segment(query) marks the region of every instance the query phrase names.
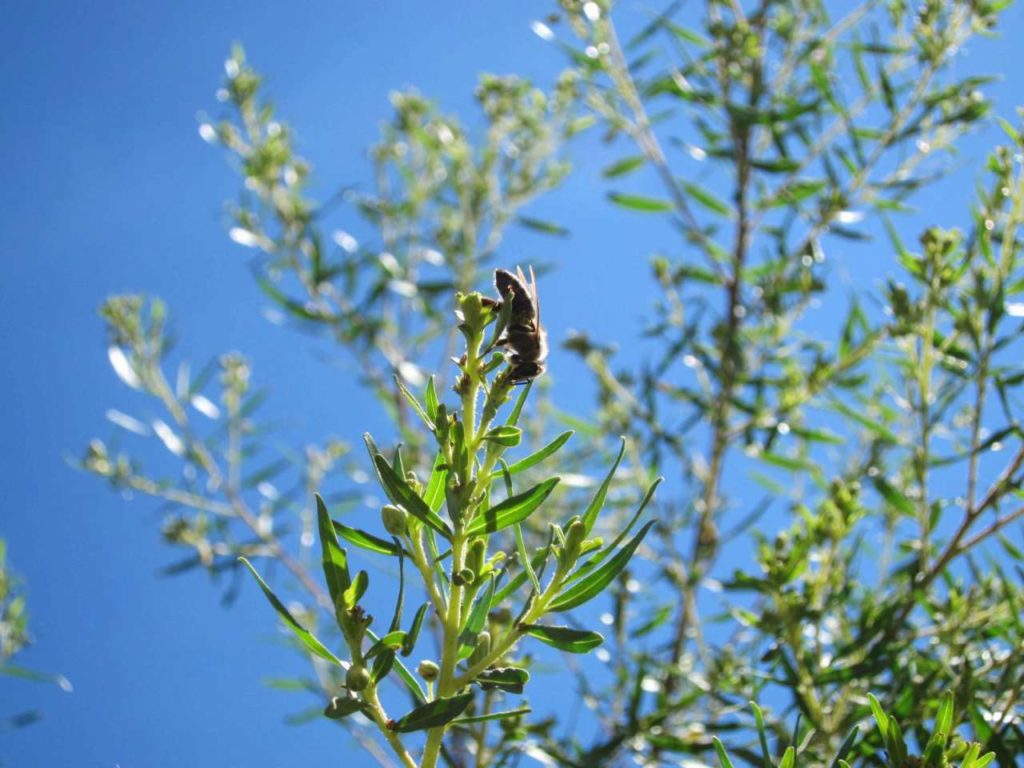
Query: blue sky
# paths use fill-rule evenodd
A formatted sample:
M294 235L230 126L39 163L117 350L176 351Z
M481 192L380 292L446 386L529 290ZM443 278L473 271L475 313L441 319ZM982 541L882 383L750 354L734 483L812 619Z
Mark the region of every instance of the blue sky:
M453 113L467 113L478 71L515 72L549 85L563 64L559 53L530 32L529 22L550 11L544 2L245 3L214 1L201 3L13 3L0 30L0 147L6 179L0 187L0 329L4 366L0 390L6 413L0 437L0 535L8 539L10 561L26 580L36 644L20 659L26 666L63 673L73 681L74 693L0 678L0 717L31 706L45 715L40 724L0 736L0 762L14 766L192 766L365 764L345 738L325 722L294 729L282 717L307 705L308 700L267 690L259 680L302 671L303 662L274 643L273 621L261 597L248 587L235 607L223 609L203 575L161 579L155 572L173 556L159 541L160 510L144 499L125 503L95 479L70 469L65 457L78 455L91 437L110 432L102 414L125 397L107 362L97 305L109 293L140 291L160 295L170 303L182 349L197 362L234 348L253 358L256 377L272 391L268 414L283 419L285 436L295 444L332 435L354 442L369 425L360 403L338 408L338 390L350 387L353 371L317 363L318 343L262 319L263 300L248 275L247 253L226 238L223 201L235 195L238 183L219 152L197 136L197 113L217 110L214 95L231 42L242 41L284 118L297 127L301 152L314 163L319 183L344 184L367 180L365 151L389 113L387 91L413 84ZM515 235L504 245L509 261L558 260L562 268L545 283L545 319L555 339L580 326L598 337L638 330L648 295L646 258L674 241L661 226L643 227L594 193L602 166L621 153L593 150L576 155L577 179L528 211L570 226L574 234L567 242ZM987 89L1007 116L1021 93L1023 5L1005 14L1002 40L972 43L962 67L1008 73L1008 81ZM907 227L908 240L925 223L963 224L973 171L997 134L990 132L967 141L960 162L968 170L921 206L930 216ZM551 363L561 404L586 409L569 363L559 374L557 353Z

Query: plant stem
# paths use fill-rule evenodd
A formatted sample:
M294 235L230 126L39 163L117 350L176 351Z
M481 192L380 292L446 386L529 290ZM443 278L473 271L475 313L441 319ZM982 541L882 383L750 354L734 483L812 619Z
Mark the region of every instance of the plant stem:
M479 357L481 341L478 333L467 339L467 354L463 369L465 381L461 399L465 452L468 458L465 466L459 467L460 487L452 497L458 499L459 508L449 510L453 525L451 576L447 607L442 619L442 648L436 698L452 696L463 686L455 678L455 668L458 661L463 620L465 591L458 574L463 570L467 538L464 532L475 508L473 500L479 495L479 484L488 482L486 476L475 473L476 455L480 440L477 432L476 409L481 383L479 373L480 362ZM446 727L440 726L428 730L421 764L422 768L434 768L437 764Z

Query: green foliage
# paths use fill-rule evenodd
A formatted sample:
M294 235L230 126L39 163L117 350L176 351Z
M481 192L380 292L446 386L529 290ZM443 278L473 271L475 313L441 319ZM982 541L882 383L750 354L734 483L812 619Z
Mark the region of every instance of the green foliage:
M29 638L25 600L17 588L17 582L13 574L8 570L6 560L6 542L0 538L0 668L6 665L7 661L28 644Z
M105 303L111 365L124 384L149 396L163 415L146 423L118 411L108 414L120 430L155 438L186 470L163 478L106 442L91 442L81 465L114 484L173 504L163 535L190 555L170 569L236 570L239 558L283 565L293 582L259 583L317 674L321 704L359 740L382 738L403 765L511 765L523 751L558 767L706 762L729 766L1017 766L1024 749L1021 508L1024 462L1020 417L1024 194L1021 129L1003 119L1006 146L993 147L960 230L925 213L909 224L915 193L939 184L962 135L988 123L987 77L961 74L955 55L996 27L1004 1L858 3L836 18L824 3L789 0L669 5L621 40L618 8L605 0L564 0L536 31L564 51L569 67L548 95L516 77L484 76L476 93L483 124L479 137L418 93L393 94L394 116L372 152L377 187L318 203L305 195L310 171L240 50L228 61L224 117L201 131L236 162L246 190L231 209L231 238L257 251L257 280L271 303L300 327L322 331L354 359L394 427L379 443L367 435L368 461L336 442L284 459L263 444L249 364L227 355L197 375L180 365L174 387L166 376L171 345L163 304L128 295ZM592 203L634 213L637 228L663 219L670 242L649 262L655 299L643 334L649 355L643 364L614 356L635 338L566 340L594 376L593 413L570 418L545 399L559 390L514 389L495 343L509 316L480 294L508 226L564 236L560 225L523 215L523 206L557 185L569 171L563 145L593 127L612 154ZM557 717L534 721L527 706L505 701L530 689L530 644L582 655L575 680L595 727L580 736ZM360 501L353 479L371 469L387 499L377 529L361 530L338 518ZM833 263L863 255L866 243L885 264L883 281L842 286ZM378 234L379 247L364 246L331 222L353 215ZM602 635L568 613L600 598L608 610ZM819 321L822 302L847 304L839 328ZM326 586L306 569L319 539ZM397 580L358 567L363 557L391 566ZM279 532L297 520L299 554ZM923 232L915 245L900 238L911 225ZM455 360L455 368L433 370L436 357ZM570 478L594 487L581 498ZM625 435L613 452L602 437ZM655 502L659 475L671 478Z
M7 542L0 537L0 677L11 677L38 682L52 683L69 693L72 689L70 681L65 676L42 672L13 663L12 659L32 642L29 630L26 602L19 579L10 569L7 562ZM42 715L33 709L11 715L4 715L0 722L0 731L24 727L38 721Z
M555 490L557 476L514 494L509 471L506 499L491 504L491 486L497 479L493 469L508 448L518 445L518 419L523 397L501 428L491 423L513 392L510 364L497 371L481 346L487 327L499 319L495 304L484 304L477 293L458 296L466 349L457 362L460 372L454 388L461 402L450 410L428 387L425 406L403 385L401 390L433 434L437 452L429 464L444 473L445 520L428 503L428 491L404 465L400 447L390 463L369 435L364 438L380 484L392 504L383 509L383 523L395 543L389 548L380 540L333 522L321 496L315 497L324 573L335 617L351 658L344 663L303 627L243 557L264 593L286 625L310 653L346 670L348 697L334 698L324 714L335 720L360 711L376 723L404 765L436 766L446 730L476 700L474 689L522 694L529 676L525 669L507 665L507 657L526 634L566 652L587 653L603 641L599 633L537 623L549 611L567 611L597 596L624 569L654 521L649 522L620 550L613 544L576 568L582 556L601 544L586 538L586 526L578 516L561 525L550 522L551 544L535 553L537 561L530 566L533 577L514 621L508 626L490 619L494 611L511 611L515 587L495 599L495 583L508 577L515 555L501 550L497 533L528 521ZM402 578L389 633L364 647L372 619L361 604L369 586L366 570L351 576L347 554L337 539L338 526L365 549L413 561L429 600L407 631L401 631L404 582ZM398 719L388 718L377 693L400 648L406 656L414 651L424 612L431 610L441 629L440 658L426 667L427 699L411 688L418 705ZM415 761L397 734L427 731L427 741L419 761ZM521 571L532 556L517 539ZM435 554L435 533L451 545L445 553ZM553 571L543 587L535 573L545 570L549 560ZM595 517L603 503L603 489L587 513ZM653 485L633 520L623 532L624 537L653 494ZM484 698L481 722L487 722L489 696ZM374 674L368 674L366 664L373 658ZM494 438L516 433L516 441ZM489 557L489 548L497 543L499 550ZM545 458L558 448L541 450Z

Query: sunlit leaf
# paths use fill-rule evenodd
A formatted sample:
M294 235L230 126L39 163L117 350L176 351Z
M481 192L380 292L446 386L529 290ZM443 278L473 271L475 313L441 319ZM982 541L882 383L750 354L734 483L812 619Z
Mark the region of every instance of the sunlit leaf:
M522 624L521 628L527 634L538 639L547 644L560 650L573 653L586 653L600 646L605 638L598 632L574 629L566 626L556 626L537 624Z
M342 667L342 662L314 636L303 627L296 620L263 580L248 560L244 557L240 559L257 581L261 589L271 604L295 635L311 653Z

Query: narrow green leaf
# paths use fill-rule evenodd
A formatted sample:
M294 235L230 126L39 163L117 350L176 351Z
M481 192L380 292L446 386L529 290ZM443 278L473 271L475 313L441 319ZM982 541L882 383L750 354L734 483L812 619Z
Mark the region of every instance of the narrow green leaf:
M794 768L795 764L796 752L795 747L789 746L786 750L781 761L780 760L779 768Z
M773 768L771 756L767 740L767 735L762 711L756 702L751 701L750 704L754 712L755 719L762 755L762 763L764 768Z
M371 672L371 681L375 684L385 678L390 672L396 660L396 653L394 649L387 648L375 658Z
M535 593L539 595L544 591L541 587L541 580L537 578L537 574L526 550L526 541L522 535L522 525L517 523L512 527L515 531L515 542L516 552L519 557L519 562L534 587ZM499 459L502 467L502 475L505 479L505 492L508 496L512 497L512 474L509 470L509 466L504 459Z
M716 751L721 768L735 768L727 753L722 743L716 735L712 739L714 747Z
M406 658L413 652L421 628L430 603L426 602L420 606L415 615L411 626L409 630L406 634L401 649L401 655Z
M397 657L393 662L397 668L397 672L407 689L416 701L422 703L426 702L426 696L417 679L404 664ZM380 639L372 630L367 629L366 634L369 639L375 642Z
M588 601L599 594L627 565L633 554L656 521L651 520L640 529L634 538L599 568L573 584L556 598L549 608L554 612L560 612L574 608Z
M303 320L324 322L323 321L330 319L330 315L323 315L309 310L303 302L290 298L267 278L259 275L256 279L260 289L272 300L295 316Z
M706 190L696 184L684 182L682 185L688 194L697 202L709 210L720 215L730 217L733 215L732 209L725 203Z
M12 664L0 664L0 675L14 677L35 682L55 684L65 692L72 692L73 687L69 679L63 675L54 673L44 672Z
M598 632L574 629L566 626L557 626L537 624L523 624L519 627L527 634L538 639L547 644L560 650L573 653L586 653L601 645L604 641L604 637Z
M875 696L869 692L867 696L871 710L883 740L883 743L888 744L889 739L888 730L889 718Z
M434 378L432 375L428 380L424 394L424 400L426 412L431 422L431 431L433 431L436 419L439 403L435 387Z
M523 692L524 687L530 676L526 669L514 667L501 667L486 670L480 673L474 681L484 689L498 689L513 693L519 694Z
M543 591L527 551L521 524L517 523L514 527L518 557L527 577L529 578L536 594L539 594Z
M874 434L884 442L892 444L899 444L898 438L884 425L874 421L863 414L844 404L837 400L833 400L831 404L833 408L843 415L858 423Z
M564 445L572 436L575 433L571 430L561 434L545 446L527 457L508 466L508 472L511 474L516 474L533 467L552 455ZM500 476L501 472L495 472L490 476L492 481Z
M389 632L394 632L400 629L403 609L404 605L404 557L398 539L394 537L394 544L399 550L399 586L393 618L389 627Z
M784 158L776 159L750 159L751 166L759 170L769 173L790 173L800 169L800 163L794 159Z
M328 589L333 605L338 606L340 596L349 587L350 579L347 563L347 556L345 550L341 548L337 539L334 528L325 504L321 496L316 493L315 500L317 508L318 526L322 552L322 566L326 578Z
M403 477L399 477L388 463L385 457L379 453L372 453L375 467L383 488L392 502L403 507L409 513L447 539L451 539L452 533L448 525L420 498Z
M516 523L521 522L531 515L550 494L561 478L553 477L535 486L524 492L508 498L493 507L476 515L466 529L466 534L470 536L496 532Z
M459 716L470 704L474 695L471 690L462 694L451 697L439 698L415 708L394 723L391 730L401 733L413 732L443 726Z
M299 624L260 576L256 570L246 558L242 557L241 562L246 566L257 581L261 589L271 604L286 624L310 652L337 665L342 667L342 662L312 634Z
M354 545L371 552L393 556L399 556L400 548L394 543L383 539L356 528L349 527L335 520L331 522L337 535Z
M535 218L523 216L518 216L517 221L520 225L538 232L544 234L563 237L569 235L569 230L557 224Z
M293 462L289 459L282 459L266 466L256 471L242 480L242 486L245 488L252 488L257 487L261 483L271 479L282 471L291 467Z
M456 725L471 724L510 718L526 715L532 712L531 707L526 706L513 710L507 710L480 715L460 717L453 721L451 725Z
M509 416L505 422L506 426L516 426L528 395L532 387L533 383L531 379L522 390Z
M359 711L367 712L368 707L356 697L350 696L334 697L324 710L323 714L330 719L340 720Z
M644 165L647 161L645 155L637 155L624 158L606 167L602 172L602 176L606 179L611 179L623 176L628 174Z
M492 603L492 608L502 603L525 583L531 572L536 579L536 572L542 568L550 554L550 547L545 547L536 551L530 561L530 568L522 570L499 590ZM524 554L520 556L525 556L525 547Z
M424 492L424 501L433 512L438 512L443 505L445 500L445 486L447 475L447 470L444 463L444 456L440 451L435 460L431 474Z
M492 573L486 592L478 596L472 607L468 618L459 638L460 642L460 648L458 656L459 661L466 658L474 651L478 636L484 628L494 592L496 579Z
M612 479L623 458L626 447L625 437L620 437L620 449L614 463L589 504L582 517L584 523L586 535L589 535L593 528L597 518L604 505Z
M913 504L904 494L891 484L882 476L879 475L873 478L873 482L879 493L888 504L896 511L905 516L912 517L916 515L917 511Z
M375 642L366 653L364 657L367 660L371 659L387 649L394 650L401 648L406 638L406 633L400 630L396 630L388 633Z
M347 588L342 592L342 599L345 606L349 608L356 605L365 593L368 586L368 573L364 570L360 570Z
M946 691L943 698L935 720L934 732L943 734L947 737L952 731L954 711L954 703L952 691ZM943 748L945 745L945 738L943 738Z
M482 438L505 447L514 447L521 442L522 432L521 428L504 425L489 430Z
M400 376L396 374L393 378L397 386L402 394L426 425L428 430L433 431L435 427L434 420L429 416L427 411L414 395L403 382Z
M636 195L619 193L612 192L608 194L608 199L612 202L620 206L631 210L643 212L669 212L673 210L673 204L668 201Z
M577 581L585 577L592 572L603 562L616 551L619 546L624 542L643 513L663 479L659 477L649 486L637 510L611 543L589 559L581 566L574 571L569 578L569 582Z
M840 768L845 761L844 758L848 756L851 752L859 734L859 726L855 725L838 750L836 758L831 768Z

